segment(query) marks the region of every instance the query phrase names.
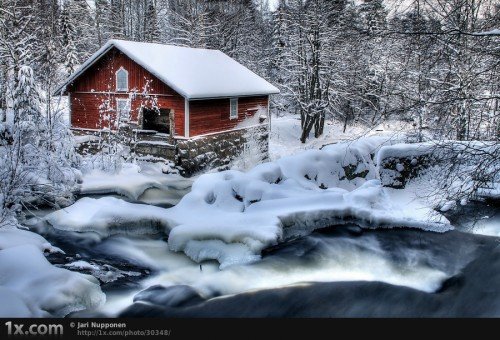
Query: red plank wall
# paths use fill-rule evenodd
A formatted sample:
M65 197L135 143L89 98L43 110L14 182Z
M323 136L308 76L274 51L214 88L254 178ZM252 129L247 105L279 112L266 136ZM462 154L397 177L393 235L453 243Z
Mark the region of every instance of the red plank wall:
M233 128L248 116L253 114L258 107L268 108L268 96L257 96L255 97L238 97L238 119L230 119L230 99L194 100L189 102L189 117L190 137L204 134L229 130Z
M71 106L71 127L76 128L92 129L109 128L109 120L103 119L107 112L101 111L100 107L108 101L114 111L116 108L116 98L122 98L126 99L130 96L126 94L118 94L112 93L108 94L78 93L79 92L70 94ZM176 135L184 136L184 99L181 101L163 97L157 97L157 103L158 107L172 109L175 111L175 129ZM149 106L150 101L140 96L136 96L131 99L131 103L130 122L137 122L141 106ZM115 112L111 110L109 119L115 123ZM115 129L112 123L111 128Z
M184 98L149 72L122 53L116 49L112 49L79 77L66 91L70 93L71 107L71 121L72 127L94 129L108 127L107 123L102 124L99 106L107 100L110 100L111 106L116 109L116 98L129 98L129 94L133 92L131 103L131 120L137 122L140 105L150 106L150 101L140 94L146 89L150 95L155 95L160 108L175 109L175 135L184 136ZM115 73L120 67L124 67L129 73L129 93L119 92L115 92ZM114 113L110 118L114 120Z

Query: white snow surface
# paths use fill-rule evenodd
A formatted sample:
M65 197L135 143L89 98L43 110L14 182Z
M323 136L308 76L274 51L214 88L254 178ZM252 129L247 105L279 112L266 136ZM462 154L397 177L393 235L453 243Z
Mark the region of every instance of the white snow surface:
M313 131L305 143L301 143L299 139L301 133L300 118L292 116L285 116L281 117L271 116L271 135L269 147L270 156L271 160L275 160L285 156L289 156L308 149L318 149L326 145L344 142L368 136L382 136L395 141L400 140L405 137L406 132L412 129L411 125L398 121L388 121L376 126L364 126L360 124L348 125L344 132L344 127L341 122L333 121L325 121L324 132L319 138L314 138Z
M105 297L101 290L98 282L94 277L77 273L51 265L44 256L44 252L64 252L60 249L53 246L43 237L30 231L18 229L14 227L2 227L0 233L0 317L35 317L64 316L71 312L96 307L104 303Z
M191 191L174 208L166 209L129 203L110 197L98 199L83 198L70 207L47 215L46 220L56 228L83 231L93 230L104 235L127 232L143 232L161 226L169 233L168 247L174 251L182 251L195 261L218 260L222 268L233 264L253 262L259 258L262 250L290 238L307 234L316 229L344 223L355 223L365 228L388 227L411 227L440 232L452 229L446 218L420 202L412 195L405 197L400 193L382 187L377 177L377 170L373 160L381 146L392 142L385 137L375 136L355 141L331 145L319 150L309 150L268 163L261 164L247 172L232 170L202 175L194 183Z
M279 93L278 89L260 77L219 50L214 50L183 47L168 45L120 40L109 40L72 75L68 78L62 87L70 83L111 48L115 47L171 87L180 94L188 99L219 97L226 97L246 95L266 95Z

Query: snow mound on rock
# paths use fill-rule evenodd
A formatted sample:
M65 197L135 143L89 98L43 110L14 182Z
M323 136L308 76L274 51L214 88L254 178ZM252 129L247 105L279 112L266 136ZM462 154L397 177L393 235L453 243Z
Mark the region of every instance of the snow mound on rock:
M214 259L220 262L222 267L236 263L256 261L263 249L288 239L307 234L316 229L346 223L355 223L365 228L388 227L411 227L440 232L452 229L447 219L432 209L410 200L395 200L393 193L381 185L374 160L380 147L393 143L386 137L369 137L353 142L331 145L319 150L310 150L269 163L259 165L245 173L233 170L203 175L193 185L192 190L178 205L165 212L175 222L169 236L169 249L176 251L182 251L196 261Z

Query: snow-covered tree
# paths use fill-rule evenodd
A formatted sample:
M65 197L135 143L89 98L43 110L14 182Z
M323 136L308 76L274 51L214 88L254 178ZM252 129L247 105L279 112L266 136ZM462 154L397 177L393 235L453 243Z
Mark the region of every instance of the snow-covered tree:
M148 42L159 42L160 36L160 31L158 23L157 10L152 1L148 3L145 14L144 23L144 40Z
M50 121L43 107L47 107L35 81L33 70L28 66L21 66L17 76L17 85L12 97L12 110L14 114L14 120L9 129L9 139L3 141L0 145L0 154L2 161L0 173L0 193L2 205L0 209L5 219L21 212L21 208L28 208L32 205L67 205L73 199L73 190L78 178L78 172L74 167L77 161L71 135L65 124L54 115Z
M64 51L64 58L63 62L67 72L69 74L73 73L79 64L75 41L77 39L76 35L76 31L74 25L74 19L73 15L70 11L71 7L67 6L62 9L59 20L60 31L61 33L60 43L61 47Z

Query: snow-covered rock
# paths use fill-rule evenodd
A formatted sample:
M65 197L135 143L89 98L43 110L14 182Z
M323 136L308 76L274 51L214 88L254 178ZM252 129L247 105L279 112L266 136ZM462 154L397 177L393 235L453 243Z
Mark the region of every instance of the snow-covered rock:
M404 205L392 200L378 180L371 180L350 192L340 188L326 189L299 189L292 179L285 180L283 184L268 184L267 189L262 189L257 199L254 191L255 187L250 180L244 181L246 174L233 174L235 178L230 181L224 179L225 173L202 176L193 188L192 193L186 196L181 203L167 212L178 224L170 232L168 245L171 250L184 252L194 260L217 259L223 267L238 262L255 260L264 248L290 238L307 234L316 229L338 224L355 223L365 228L386 227L412 227L441 232L451 229L448 220L431 209L420 206L417 210L411 201ZM241 200L235 197L234 187L238 186ZM247 187L253 200L245 198ZM190 215L189 211L198 211Z
M34 306L21 295L14 291L10 289L0 286L0 301L2 302L0 305L0 318L13 318L17 317L21 318L36 317L40 317L44 315L40 310Z
M100 265L81 260L65 264L64 267L70 269L79 271L83 271L90 274L101 281L107 283L115 281L120 278L127 276L140 276L142 273L131 271L123 271L108 264Z
M44 220L57 229L83 232L88 231L93 231L102 236L107 236L118 233L142 234L153 233L157 233L173 225L173 221L170 220L164 209L158 207L141 204L134 204L112 197L104 197L99 199L87 198L83 198L79 200L71 206L54 212L47 215Z
M431 141L420 143L411 143L387 144L381 147L376 159L379 170L381 182L384 186L396 188L404 188L408 182L425 174L438 182L447 182L448 186L447 190L451 192L456 191L468 191L477 185L472 178L471 174L479 170L484 172L483 176L492 178L494 182L485 187L481 187L477 189L479 196L497 198L500 191L500 163L497 158L500 148L500 144L492 142L472 141L449 141ZM479 184L484 186L484 182Z
M104 194L115 193L124 196L131 200L138 200L143 195L146 190L153 188L165 191L170 190L184 190L190 187L192 181L178 175L172 174L167 175L162 173L160 165L156 164L143 164L142 167L136 164L129 163L125 163L118 173L110 173L99 170L93 170L83 176L83 181L80 188L81 194ZM172 202L177 204L177 201Z
M53 246L43 237L35 233L26 230L22 230L14 227L4 227L0 229L0 250L9 249L7 248L15 247L28 244L37 247L41 252L56 253L65 253L60 249Z
M105 302L105 296L101 290L98 281L93 276L76 273L51 265L37 246L30 244L26 244L0 249L0 295L2 303L0 309L0 315L9 317L18 316L30 317L55 316L60 317L75 311L96 307Z

